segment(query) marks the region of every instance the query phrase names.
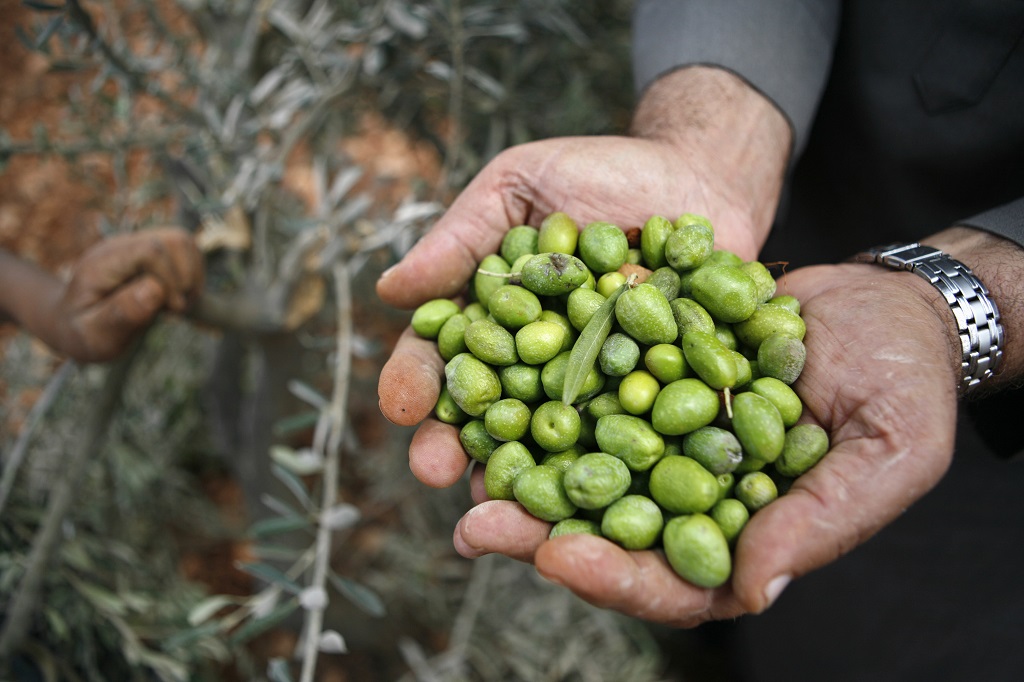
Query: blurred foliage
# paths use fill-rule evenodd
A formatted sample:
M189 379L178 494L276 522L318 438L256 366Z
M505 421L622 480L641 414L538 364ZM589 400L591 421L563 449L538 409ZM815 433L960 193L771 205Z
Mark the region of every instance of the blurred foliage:
M468 563L451 549L451 528L470 503L466 489L429 490L410 476L405 454L410 433L387 425L375 412L376 373L405 318L376 304L369 293L377 273L404 253L443 206L486 161L509 145L549 136L624 132L632 99L628 52L629 2L588 0L250 0L24 0L33 15L17 32L25 46L46 58L51 70L83 76L68 92L62 124L20 140L0 130L0 166L15 155L60 155L101 185L87 164L102 156L110 168L103 231L111 233L172 221L196 232L207 253L209 291L195 321L162 321L147 337L110 420L99 456L89 463L52 555L36 566L29 557L66 457L82 447L83 422L105 380L102 368L76 369L61 386L48 412L17 436L0 434L4 457L20 442L30 442L30 454L0 518L0 605L10 604L27 571L44 571L43 590L13 662L14 674L48 680L127 680L310 679L318 658L354 679L489 680L657 680L662 656L643 625L593 608L537 578L532 568L496 556ZM370 115L435 150L440 171L399 179L369 169L347 152L346 142L363 134ZM9 396L44 385L52 372L24 338L8 344L1 377ZM243 480L248 521L226 517L202 486L224 477ZM228 580L202 587L188 560L227 548ZM226 362L234 366L228 396L210 396ZM0 415L6 424L25 419L13 406ZM249 479L245 465L263 473Z
M201 587L181 576L182 553L201 542L223 542L231 535L216 509L181 462L183 455L202 445L201 417L194 393L201 381L203 365L197 336L185 325L167 325L142 351L138 361L150 367L149 380L132 382L122 398L122 407L109 425L109 434L100 459L93 462L76 490L73 513L62 524L59 548L45 569L44 600L22 652L14 659L14 679L35 679L26 671L35 668L46 673L45 679L78 680L149 679L144 670L162 680L217 679L213 672L231 656L223 643L211 637L197 638L187 650L164 646L187 625L188 610L204 595ZM34 440L31 457L0 517L0 604L10 604L26 569L31 542L45 512L45 501L70 449L82 446L82 421L106 375L96 367L72 373ZM8 345L2 378L9 393L15 394L41 379L17 359L29 357L28 345L23 339ZM172 344L176 352L169 355L161 345Z

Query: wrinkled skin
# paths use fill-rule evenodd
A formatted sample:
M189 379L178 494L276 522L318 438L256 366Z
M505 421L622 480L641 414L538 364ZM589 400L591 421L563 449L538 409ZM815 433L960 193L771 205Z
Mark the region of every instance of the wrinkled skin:
M673 218L687 211L708 216L716 226L717 247L728 249L749 260L755 257L767 234L756 228L738 192L704 175L669 146L651 140L623 137L559 138L514 147L501 154L478 175L428 234L405 256L400 267L387 271L376 286L379 294L387 304L409 309L429 299L457 295L485 256L497 252L509 227L525 223L537 226L546 215L561 210L573 217L581 227L590 221L605 220L624 228L641 226L653 213Z
M807 406L804 419L821 424L830 434L832 450L825 460L794 485L789 494L754 515L738 543L732 584L712 591L695 588L676 576L658 551L627 552L608 541L594 536L565 536L547 541L550 525L530 516L515 502L485 500L479 468L472 473L475 506L460 521L453 536L456 549L467 558L495 552L535 564L539 573L595 604L648 620L684 627L766 609L789 581L837 558L876 532L937 483L951 462L956 408L956 349L951 345L942 302L926 282L908 273L894 273L874 266L849 264L802 269L784 276L778 291L800 298L807 327L807 365L795 388ZM614 201L627 178L650 193L629 196L629 203L667 214L705 210L712 198L697 192L669 206L663 179L681 171L672 160L662 159L650 184L637 181L636 174L654 168L650 161L624 169L622 160L649 149L645 141L611 138L606 147L561 140L549 156L532 162L520 157L508 161L537 175L485 170L420 244L379 282L378 291L386 302L407 308L431 297L456 294L472 272L473 264L496 249L509 225L538 221L550 210L564 210L582 220L605 218L623 225L642 224L643 218ZM432 344L406 331L381 374L380 404L384 414L397 424L420 425L410 447L410 468L427 486L446 487L460 481L470 462L458 444L457 429L429 417L439 390L443 364ZM755 228L738 213L720 216L716 226L720 244L750 259L760 245ZM589 165L588 190L573 191L550 178L568 178L564 164ZM596 173L592 155L618 160L607 174ZM453 267L430 274L432 261L451 260ZM501 197L492 206L479 203L485 197ZM515 155L531 153L530 149L516 148Z

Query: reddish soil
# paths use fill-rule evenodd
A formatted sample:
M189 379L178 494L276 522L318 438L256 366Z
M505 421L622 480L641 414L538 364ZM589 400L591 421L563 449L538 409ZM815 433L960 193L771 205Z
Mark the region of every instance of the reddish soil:
M95 224L104 199L97 187L90 187L60 158L14 157L0 175L0 246L37 262L48 269L56 269L71 262L80 252L99 237ZM53 132L67 113L61 102L70 86L85 81L85 74L49 74L49 62L44 56L29 52L15 34L15 27L29 28L33 13L17 0L0 0L0 73L4 74L0 95L0 126L15 140L31 140L35 126L40 125Z
M83 155L74 165L56 156L17 155L0 172L0 246L57 273L65 272L83 251L99 239L103 216L114 214L113 175L110 158L102 154ZM0 0L0 127L12 140L29 141L40 125L57 138L72 116L65 103L68 90L76 85L87 87L94 73L54 73L46 56L29 51L16 36L16 26L30 33L37 15L18 0ZM441 167L433 149L386 125L380 118L368 116L358 137L345 141L338 151L364 166L381 200L391 204L408 195L413 178L437 179ZM250 587L249 578L234 568L235 561L249 559L245 543L212 544L199 540L187 549L179 566L184 576L207 585L213 593L244 594ZM313 201L313 161L309 146L298 145L289 160L284 185L310 207ZM204 490L235 524L244 507L241 489L232 478L218 474L203 480ZM15 434L40 390L31 388L12 396L0 380L0 397L13 417L0 428ZM386 437L375 401L353 402L363 442L373 444ZM359 670L369 664L352 655L344 667L327 656L320 674L321 680L375 679L372 670ZM390 348L399 332L394 320L381 318L363 330ZM266 648L287 656L294 645L294 634L277 630L263 638ZM128 158L128 182L140 182L152 170L144 153ZM353 368L356 379L375 386L377 367L374 361L357 359ZM359 317L380 318L379 304L368 299L358 301ZM14 330L11 326L0 325L0 354ZM154 206L152 214L171 214L169 205ZM372 545L374 537L370 531L360 540Z

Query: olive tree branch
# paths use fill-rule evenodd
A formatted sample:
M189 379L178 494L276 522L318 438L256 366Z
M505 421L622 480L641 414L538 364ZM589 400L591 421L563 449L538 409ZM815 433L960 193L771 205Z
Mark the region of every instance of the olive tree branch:
M463 86L465 78L465 38L463 28L463 17L459 0L452 0L449 12L450 21L449 42L452 59L452 76L450 81L449 102L449 113L451 124L451 130L441 175L440 190L445 193L454 182L452 176L457 168L462 155L462 143L464 122L463 117Z
M111 365L92 409L82 447L71 451L51 491L49 503L41 525L36 534L25 564L25 570L7 611L7 617L0 631L0 660L7 660L19 648L31 629L31 621L40 599L44 576L49 574L47 567L60 538L60 529L77 493L77 488L88 464L96 458L103 443L108 427L120 401L129 373L141 345L141 338L119 359Z
M347 265L340 261L333 267L338 321L335 375L331 402L328 408L322 415L316 431L314 448L324 454L321 513L334 508L337 496L341 444L343 439L348 397L353 333L351 286ZM308 610L303 641L302 668L299 682L312 682L316 666L323 623L324 604ZM322 522L318 527L316 541L316 556L310 585L312 589L324 590L327 581L331 551L331 535L334 529Z
M66 0L67 14L70 20L80 27L108 64L124 76L132 87L155 98L185 120L201 129L206 128L206 121L200 113L184 105L164 90L147 74L141 72L128 63L100 34L92 17L78 0ZM217 144L215 136L213 142Z
M23 429L5 462L2 478L0 482L0 516L5 506L16 479L19 470L27 453L29 444L36 430L42 419L59 396L67 380L77 369L76 362L68 360L64 363L49 381L40 397L33 406L27 418Z
M63 141L56 141L49 139L38 141L32 140L0 139L0 163L15 156L24 155L38 155L53 154L64 157L71 157L93 153L107 153L141 149L162 150L183 137L186 131L182 129L170 128L169 132L147 132L128 135L111 140L104 140L100 138Z

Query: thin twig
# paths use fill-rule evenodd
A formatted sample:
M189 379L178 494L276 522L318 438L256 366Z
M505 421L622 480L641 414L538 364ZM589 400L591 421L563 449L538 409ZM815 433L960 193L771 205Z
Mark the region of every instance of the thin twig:
M183 76L186 84L196 90L203 89L207 84L196 76L200 71L196 61L190 53L192 42L189 38L194 38L197 32L193 32L187 37L182 33L171 28L161 15L156 0L145 0L142 4L144 12L160 39L168 41L173 46L175 61L175 73Z
M2 513L14 484L19 470L26 456L31 439L42 419L59 396L67 380L76 370L78 365L73 361L69 360L64 362L47 384L42 394L35 403L26 419L23 429L9 455L5 459L2 478L0 482L0 516Z
M411 673L402 677L399 682L410 680L421 682L437 679L438 675L460 679L465 678L466 653L483 606L491 592L491 579L497 559L496 555L487 555L475 560L470 579L465 591L464 598L451 630L448 649L428 660L411 641L407 647L402 648L403 657L412 669Z
M411 669L413 679L417 682L441 682L441 678L436 673L418 643L410 637L401 637L398 643L398 647L404 661ZM408 675L401 679L408 679Z
M162 89L151 75L139 71L130 64L101 36L91 15L77 0L66 0L66 7L68 18L80 27L103 57L106 63L122 74L135 89L153 97L186 120L202 128L206 122L200 113L184 105Z
M450 645L442 657L445 668L461 672L465 663L466 653L481 610L490 592L490 585L494 564L497 559L494 555L488 555L475 560L470 580L466 590L465 596L452 628Z
M331 403L324 416L328 424L326 443L321 443L325 460L322 487L322 511L330 510L336 503L341 444L343 439L348 398L353 330L350 281L346 263L338 262L333 269L335 284L338 321L335 377ZM300 682L312 682L316 667L323 624L323 607L308 610L305 626L303 661ZM322 523L318 528L316 542L317 552L309 588L325 590L328 575L332 529ZM318 436L324 431L318 429Z
M450 24L449 43L452 60L452 76L450 81L449 102L449 117L451 124L450 134L444 160L439 187L443 195L453 184L452 176L457 167L462 155L463 117L463 87L465 76L465 39L463 31L463 18L459 0L451 0L449 18Z
M188 132L183 128L168 126L170 132L159 133L152 131L126 135L118 139L106 140L100 138L63 141L46 140L42 143L28 140L12 140L0 141L0 159L8 158L18 155L37 155L52 154L62 156L77 156L102 152L111 152L121 150L136 150L140 149L163 150L180 140Z
M274 0L259 0L250 13L235 52L232 66L236 76L241 82L249 76L248 72L255 58L259 43L258 39L262 31L267 14L274 4Z
M324 92L308 111L305 117L286 130L277 149L272 162L276 166L283 167L295 145L320 121L322 116L329 112L336 99L347 93L354 82L358 72L355 68L349 67L344 77Z
M25 565L25 571L7 611L7 617L0 632L0 660L7 660L17 650L31 629L31 620L40 600L44 576L49 574L48 565L60 537L60 529L73 501L77 495L77 488L88 464L96 458L104 440L108 427L120 401L128 375L141 343L141 338L134 346L110 367L103 386L93 406L82 447L71 451L52 490L44 519L35 537Z

